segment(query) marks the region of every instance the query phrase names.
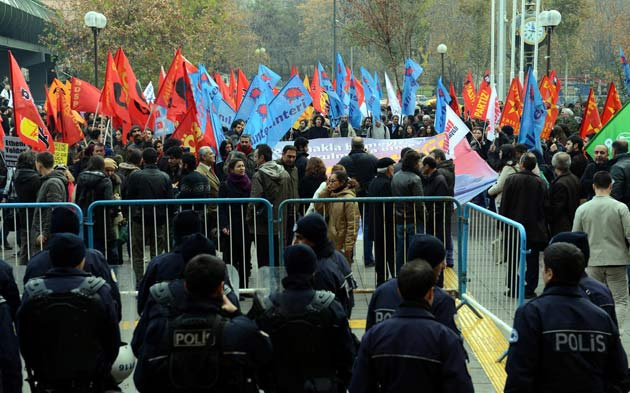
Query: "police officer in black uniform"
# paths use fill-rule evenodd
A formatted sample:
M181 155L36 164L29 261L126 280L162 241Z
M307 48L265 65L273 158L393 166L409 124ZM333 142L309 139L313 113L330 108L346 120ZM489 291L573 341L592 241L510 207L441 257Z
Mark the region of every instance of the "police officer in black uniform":
M621 343L617 327L607 313L586 298L578 285L585 267L584 258L580 250L572 244L560 242L548 246L544 252L544 275L545 289L541 295L520 307L516 311L506 367L507 377L505 393L527 392L550 393L609 392L625 378L627 370L627 357Z
M109 286L111 295L114 301L119 322L121 319L121 300L115 272L111 269L104 256L99 250L86 248L85 264L83 271L104 279ZM52 210L50 232L51 234L62 233L70 233L78 235L80 230L80 225L78 217L72 209L65 207L58 207ZM52 264L49 249L47 248L33 255L29 261L23 279L24 285L32 278L43 276L48 270L52 268Z
M270 392L279 393L334 393L345 392L349 382L355 353L354 342L344 310L331 292L314 290L312 280L317 264L317 257L310 247L301 244L290 246L285 250L284 259L287 276L282 281L284 291L274 293L267 297L256 296L250 315L254 317L260 328L270 334L274 348L273 370L270 372L274 379Z
M366 331L378 323L391 317L395 312L402 301L401 296L398 291L398 279L393 278L379 286L371 297L368 309L366 325ZM445 267L445 259L446 255L443 243L436 236L421 234L413 237L409 246L407 261L420 258L428 262L432 267L436 275L436 279L441 275ZM438 322L442 323L459 335L460 333L455 323L456 308L454 299L440 287L436 285L433 290L433 300L430 311Z
M418 258L404 264L400 271L397 282L403 301L392 317L376 325L367 331L363 337L353 371L350 393L386 392L407 393L423 391L423 393L442 392L456 393L474 391L471 378L467 371L465 352L460 338L450 329L435 319L429 310L433 300L436 280L434 269L425 261Z
M152 308L150 313L161 307L161 312L153 316L145 330L135 329L132 346L141 341L142 346L133 348L138 356L138 363L135 369L134 380L137 389L141 392L157 393L162 392L258 392L258 386L264 384L257 376L259 370L271 361L272 351L269 338L256 327L255 323L243 316L224 294L225 264L217 257L201 253L186 264L183 276L185 289L189 296L182 304L171 302L167 296L151 291L160 305Z
M607 286L593 278L588 276L586 272L590 255L590 249L588 241L588 235L584 232L562 232L551 238L550 244L561 242L569 243L578 247L581 251L584 257L585 269L581 276L579 283L580 288L594 304L598 306L608 313L613 321L618 326L615 308L614 299L610 290Z
M13 274L11 266L0 259L0 391L4 393L20 393L22 390L22 380L21 363L17 336L15 335L14 324L15 315L20 303L19 292Z
M83 239L75 234L57 233L51 239L48 249L53 268L42 277L29 280L25 286L21 305L17 315L18 334L22 353L29 376L32 392L102 392L109 379L111 367L117 357L120 344L120 335L115 306L109 286L102 278L93 276L84 271L86 250Z
M343 307L349 319L354 305L354 295L353 290L356 285L350 265L343 254L335 249L334 245L329 239L327 233L327 225L323 217L317 213L313 213L305 216L297 222L294 230L295 236L295 242L298 244L304 244L312 248L317 257L317 264L315 273L313 277L314 289L319 290L325 290L334 293L336 299Z

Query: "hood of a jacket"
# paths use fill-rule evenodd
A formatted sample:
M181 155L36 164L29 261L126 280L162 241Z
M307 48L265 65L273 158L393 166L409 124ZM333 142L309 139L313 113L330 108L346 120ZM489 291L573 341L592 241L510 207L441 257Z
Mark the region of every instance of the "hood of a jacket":
M351 198L352 198L356 197L356 193L354 189L348 188L346 188L338 192L333 192L329 195L332 197L342 197L347 196Z
M283 174L286 174L288 177L288 174L284 168L284 167L280 165L274 161L270 161L261 165L258 170L268 176L273 180L277 182L283 177Z
M125 170L140 170L140 168L133 164L125 162L122 162L119 166L120 169Z
M84 171L79 175L77 183L81 184L82 186L91 187L95 186L106 178L105 174L99 171Z
M63 182L64 186L67 186L68 182L67 178L63 171L59 170L53 170L51 173L41 178L42 184L46 181L53 178L57 178L61 180Z
M35 181L39 181L40 177L36 170L26 168L22 169L17 169L14 175L13 180L15 184L21 184L19 185L29 184Z
M455 172L454 164L452 159L451 159L440 162L437 166L437 168L441 168L448 170L453 173Z

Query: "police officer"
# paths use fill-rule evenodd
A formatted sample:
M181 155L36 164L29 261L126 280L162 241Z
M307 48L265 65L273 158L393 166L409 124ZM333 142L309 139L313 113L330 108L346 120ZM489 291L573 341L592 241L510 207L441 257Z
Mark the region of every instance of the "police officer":
M75 234L57 233L51 239L48 249L53 268L42 277L29 280L25 286L21 305L17 315L18 334L23 357L30 377L31 391L74 392L101 392L108 379L111 367L117 356L120 344L120 335L114 302L111 296L109 285L101 278L95 277L84 271L86 250L83 239Z
M392 316L402 301L401 296L398 291L398 279L393 278L379 286L372 295L368 308L366 330L370 329L374 325ZM414 236L409 246L407 261L420 258L428 262L432 267L437 278L442 274L445 267L445 259L446 255L443 243L435 236L424 234ZM456 313L455 300L441 288L436 285L433 290L433 300L430 310L437 321L442 323L459 335L460 333L454 319Z
M109 266L104 256L100 251L93 249L86 249L86 259L83 271L104 279L110 288L110 292L115 304L118 320L121 321L121 299L115 273ZM50 232L51 234L62 233L70 233L78 235L80 230L80 225L78 217L74 211L66 207L58 207L52 210ZM49 248L47 248L32 256L28 263L23 279L24 285L32 278L43 276L52 266Z
M142 392L258 392L257 371L271 360L272 352L268 336L258 330L254 323L242 315L224 294L225 264L217 257L201 253L186 264L183 275L185 289L189 296L183 304L174 304L165 299L159 299L160 306L152 308L151 313L159 307L163 311L151 319L146 330L135 329L134 342L142 341L143 345L137 348L138 362L134 375L134 381L137 389ZM146 336L139 340L139 335Z
M0 391L7 393L20 393L22 390L22 379L21 364L18 341L14 328L14 318L20 303L19 293L17 287L13 274L11 266L0 259Z
M579 283L580 288L594 304L598 306L607 312L613 321L618 327L614 300L610 290L607 286L595 279L588 276L585 269L581 276ZM587 267L590 255L590 249L588 241L588 235L583 232L560 232L550 240L550 244L561 242L569 243L578 247L581 251L584 257L585 267Z
M430 311L430 306L434 298L435 272L425 260L415 259L402 266L397 282L403 301L393 316L368 330L363 337L353 371L350 393L385 392L409 393L418 391L427 392L473 392L473 385L466 367L466 355L461 341L455 333L434 318Z
M354 343L344 310L331 292L314 290L312 280L317 264L317 257L310 247L301 244L290 246L285 250L284 259L287 276L282 281L284 291L276 292L265 298L257 297L250 313L255 319L261 329L270 334L274 348L274 356L271 374L274 378L271 391L279 393L332 393L345 392L349 382L355 353Z
M578 286L585 267L584 257L579 249L572 244L559 242L548 246L544 251L544 275L545 289L541 295L520 307L516 311L506 367L507 377L505 393L522 392L556 393L569 392L608 392L625 377L627 369L627 358L619 337L618 329L608 314L588 300Z
M327 230L327 225L322 216L316 213L312 213L305 216L297 221L294 231L296 244L304 244L312 248L317 257L317 265L315 273L313 277L314 289L319 290L325 290L334 293L336 299L343 307L349 319L354 305L354 295L353 290L356 286L352 271L348 262L343 254L335 249L334 244L328 239Z

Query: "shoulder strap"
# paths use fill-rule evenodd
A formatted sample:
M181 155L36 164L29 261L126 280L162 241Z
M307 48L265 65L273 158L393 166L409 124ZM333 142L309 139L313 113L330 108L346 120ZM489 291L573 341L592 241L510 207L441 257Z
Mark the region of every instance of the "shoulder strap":
M264 312L266 312L271 309L274 305L269 296L260 296L259 298L258 296L259 303L262 308Z
M0 305L1 305L5 303L6 303L6 299L1 295L0 296Z
M170 306L175 300L174 296L169 287L170 281L163 281L165 282L156 283L150 287L150 294L158 304L165 306Z
M334 301L335 297L333 293L328 291L318 290L315 294L310 304L306 306L307 311L312 312L319 312L326 308Z
M24 288L25 293L32 298L36 297L45 296L53 292L47 288L45 284L45 280L42 278L33 278L28 281Z
M104 279L100 277L91 276L85 277L80 286L72 290L71 293L76 294L87 296L89 297L95 295L106 283Z

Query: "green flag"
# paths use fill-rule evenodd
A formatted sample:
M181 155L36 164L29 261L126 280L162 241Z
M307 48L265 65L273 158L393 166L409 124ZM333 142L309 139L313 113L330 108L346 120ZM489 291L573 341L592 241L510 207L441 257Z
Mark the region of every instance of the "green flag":
M586 147L586 152L592 157L594 157L594 148L598 145L604 145L608 147L609 154L612 158L612 143L618 139L624 139L630 143L630 102L624 105L606 124L591 140Z

